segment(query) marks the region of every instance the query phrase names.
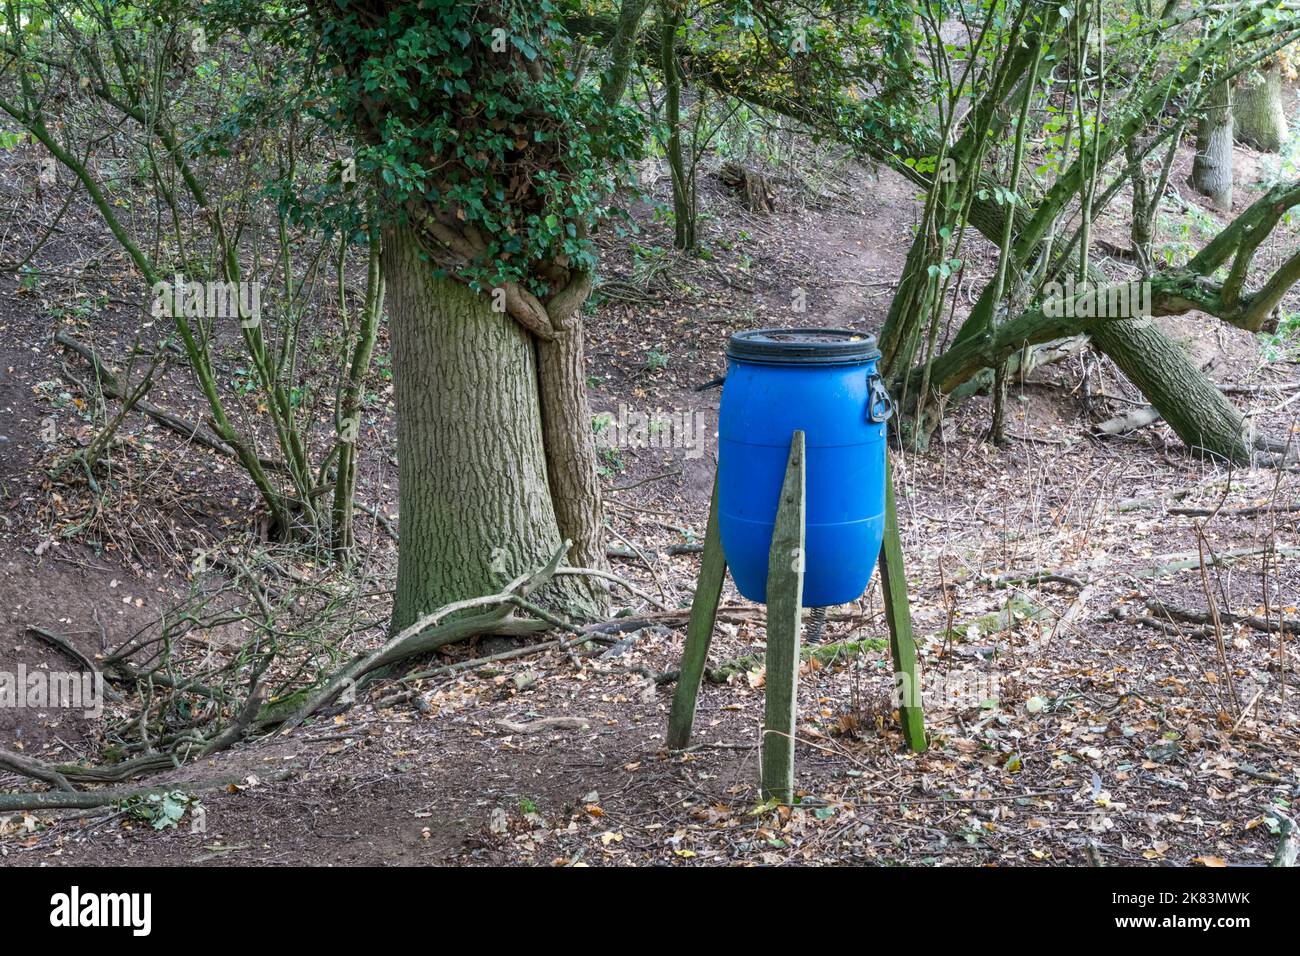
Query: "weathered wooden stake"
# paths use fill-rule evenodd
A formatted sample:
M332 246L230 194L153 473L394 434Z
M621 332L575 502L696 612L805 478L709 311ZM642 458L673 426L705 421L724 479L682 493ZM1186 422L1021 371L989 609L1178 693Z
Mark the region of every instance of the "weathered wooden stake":
M793 767L804 565L805 505L804 434L796 431L792 441L769 554L765 716L762 746L761 786L764 797L789 803L793 796ZM667 746L676 751L688 747L727 567L719 538L717 480L715 476L698 583L695 591L680 670L668 725ZM879 562L903 733L908 746L917 753L926 750L926 743L919 677L892 479L892 464L887 459L885 532Z
M924 725L920 680L910 614L910 609L892 479L892 461L886 456L886 507L884 536L879 560L881 581L895 673L895 688L899 701L899 712L905 741L913 752L923 752L927 747Z
M682 749L688 746L693 727L698 695L706 664L726 570L726 565L720 541L717 510L718 506L717 478L715 474L699 577L694 595L680 671L668 725L667 742L668 749Z
M770 552L767 585L767 623L765 719L761 752L761 788L764 799L774 799L786 804L792 803L794 779L794 738L796 726L797 682L800 659L800 631L804 572L805 520L805 437L803 431L794 431L786 472L777 509Z

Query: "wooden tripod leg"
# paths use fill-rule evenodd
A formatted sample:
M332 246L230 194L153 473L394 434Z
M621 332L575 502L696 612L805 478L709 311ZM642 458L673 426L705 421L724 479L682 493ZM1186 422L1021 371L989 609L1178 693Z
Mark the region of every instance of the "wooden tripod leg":
M892 476L892 464L887 456L885 480L886 484L885 527L880 559L880 575L895 672L895 688L898 695L899 711L905 741L913 752L923 752L927 747L922 704L920 678L910 615L910 609L897 516Z
M789 804L793 797L794 771L794 751L797 708L797 683L800 658L800 624L804 573L805 519L805 465L804 432L795 431L791 445L786 472L779 500L770 550L767 583L767 626L765 715L761 755L761 788L763 797Z
M713 633L726 567L719 536L717 479L715 475L700 571L688 624L687 634L669 721L666 741L669 749L679 750L688 746L692 732L698 697Z

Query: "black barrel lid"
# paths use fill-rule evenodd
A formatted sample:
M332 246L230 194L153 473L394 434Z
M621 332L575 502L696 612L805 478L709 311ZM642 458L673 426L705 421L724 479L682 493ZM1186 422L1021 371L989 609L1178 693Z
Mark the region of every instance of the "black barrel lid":
M741 361L760 364L850 364L878 359L880 355L875 337L847 329L823 328L791 329L786 327L736 332L731 335L726 352L728 357Z

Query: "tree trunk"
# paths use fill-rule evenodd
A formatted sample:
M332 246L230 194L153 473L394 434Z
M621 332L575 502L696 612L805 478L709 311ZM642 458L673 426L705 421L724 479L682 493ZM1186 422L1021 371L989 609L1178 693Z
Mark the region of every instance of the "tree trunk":
M1132 251L1138 266L1144 276L1151 275L1156 219L1160 203L1152 201L1153 182L1148 174L1136 140L1131 140L1125 144L1126 160L1128 164L1131 187L1130 239Z
M354 546L354 511L357 474L357 446L361 439L360 431L361 403L384 301L384 282L381 264L380 235L377 227L371 226L366 298L359 319L359 326L352 356L339 391L336 413L337 446L337 461L334 495L331 508L331 546L336 558L342 560L350 555Z
M684 20L684 7L680 0L663 0L660 4L661 30L660 65L663 71L665 90L665 121L668 133L665 152L671 174L674 212L675 248L682 250L695 249L697 221L694 182L694 161L688 163L684 155L681 131L680 100L682 82L675 46L675 37Z
M415 234L406 227L389 227L384 235L383 264L387 281L397 417L400 538L397 588L390 627L396 632L429 611L450 602L499 591L508 580L547 561L561 541L548 483L544 456L535 348L530 334L506 314L493 311L490 299L448 278L436 278Z
M880 334L878 346L882 354L879 364L880 372L894 390L902 388L908 374L915 363L923 328L932 314L937 286L927 272L927 264L933 257L933 241L923 222L910 246L901 276Z
M1216 208L1226 211L1231 210L1233 191L1233 168L1234 106L1229 83L1219 83L1210 91L1204 115L1198 120L1196 150L1192 171L1192 184L1198 192L1211 198Z
M1288 136L1287 122L1282 99L1281 69L1277 60L1273 59L1261 69L1245 74L1236 85L1234 107L1237 139L1244 144L1264 152L1279 153Z
M1090 332L1093 343L1112 359L1173 428L1188 447L1216 458L1247 465L1251 462L1253 442L1247 423L1232 404L1196 367L1183 349L1157 328L1150 318L1135 318L1099 323Z
M543 435L549 487L561 535L572 542L567 558L571 565L607 570L601 489L597 467L596 445L587 390L583 330L580 311L586 296L585 292L571 306L574 312L566 319L553 315L557 333L552 341L538 341L538 353ZM599 614L608 607L608 591L597 581L586 578L573 580L574 589L583 606L577 610ZM584 282L584 290L591 288L589 282Z
M1185 352L1147 317L1100 323L1086 330L1096 347L1111 357L1189 447L1228 461L1249 462L1255 445L1239 412L1208 378L1189 360ZM1002 224L1002 207L976 198L969 219L986 237L994 237L993 227ZM956 388L972 378L986 363L976 363L978 367L954 374L935 375L935 386L946 394L955 394ZM1095 265L1088 270L1091 282L1104 283L1105 278ZM952 346L936 364L936 374L941 365L957 356ZM918 434L934 427L938 417L917 424Z

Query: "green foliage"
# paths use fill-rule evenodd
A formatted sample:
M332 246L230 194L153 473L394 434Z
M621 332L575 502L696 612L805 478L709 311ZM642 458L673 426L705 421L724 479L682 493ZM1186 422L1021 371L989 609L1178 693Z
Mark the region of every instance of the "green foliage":
M1282 317L1275 332L1260 335L1266 356L1270 361L1291 360L1300 354L1300 312L1290 312Z
M611 445L607 445L599 447L598 452L602 463L598 467L599 473L604 477L623 472L626 466L621 450Z
M125 801L122 806L123 811L131 818L148 823L156 830L176 828L187 810L199 802L195 797L180 790L174 790L163 793L151 793Z
M772 103L797 99L814 104L820 130L834 129L836 138L851 145L869 140L891 144L894 149L912 141L921 124L919 105L927 99L926 79L911 68L912 52L919 36L913 21L917 5L906 0L838 0L834 2L773 2L769 0L728 0L706 7L691 29L691 44L709 56L711 62L742 74L749 86Z
M357 133L356 178L376 183L387 213L400 222L415 209L427 209L451 231L473 234L483 245L469 265L441 258L442 266L478 288L529 280L536 291L543 288L537 272L556 259L587 269L596 261L586 233L610 212L615 187L639 153L642 136L638 115L624 108L606 106L594 81L577 78L563 63L569 43L550 0L527 4L430 0L383 4L338 0L323 7L323 17L303 27L319 35L322 60L315 107L326 121Z

